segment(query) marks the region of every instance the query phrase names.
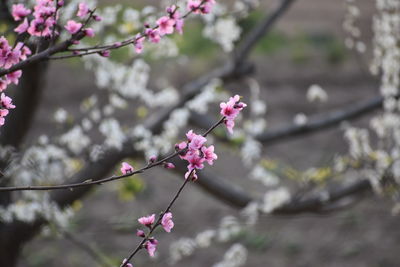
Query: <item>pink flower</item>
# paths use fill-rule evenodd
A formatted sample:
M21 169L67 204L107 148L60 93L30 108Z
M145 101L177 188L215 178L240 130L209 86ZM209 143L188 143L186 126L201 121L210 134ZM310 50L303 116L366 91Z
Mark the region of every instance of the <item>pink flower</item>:
M198 178L196 171L197 170L192 170L194 171L187 171L185 174L185 179L189 179L189 177L192 181L196 181ZM189 176L190 174L190 178Z
M157 160L157 156L153 155L149 158L149 162L152 163L153 163Z
M91 28L87 28L83 30L85 31L84 32L86 36L90 37L94 37L95 35L94 30Z
M188 169L190 171L194 169L202 169L204 168L204 164L205 159L199 156L198 153L187 153L187 156L186 154L185 159L189 162Z
M102 50L104 51L100 51L99 54L103 57L109 57L110 55L110 51L108 50Z
M81 18L85 17L89 12L89 9L86 3L84 2L80 3L79 2L77 16Z
M14 109L15 107L16 106L12 104L12 99L4 94L3 92L0 97L0 102L3 107L9 109Z
M3 126L5 122L5 118L4 117L0 117L0 126Z
M29 24L27 18L25 18L23 22L17 26L17 27L13 30L19 34L21 34L25 32L26 32L29 27Z
M168 34L172 34L174 30L175 20L170 18L166 16L163 16L157 20L157 24L159 27L159 34L162 36Z
M127 261L127 259L124 259L122 263L123 266L125 264L125 267L133 267L133 265L129 263L126 263Z
M178 32L178 33L182 35L183 33L184 20L182 19L176 19L175 22L175 27Z
M238 95L233 96L235 97L230 97L229 101L225 103L224 102L220 103L221 112L219 113L225 117L225 121L224 122L230 134L231 133L232 135L234 124L235 126L234 120L237 116L241 110L247 106L244 102L240 102L240 96Z
M185 149L187 146L187 142L184 142L184 141L176 145L179 150Z
M7 87L8 86L8 82L7 81L0 78L0 92L4 91Z
M166 162L163 164L164 168L169 169L174 169L175 167L175 165L174 164L169 162Z
M209 165L213 165L213 161L217 159L218 157L214 152L214 146L212 145L207 148L204 145L201 149L202 152L204 156L204 158L208 163Z
M0 117L4 117L8 115L9 111L10 110L4 109L0 109Z
M232 134L233 134L233 128L235 124L233 120L228 120L227 118L224 122L226 126L229 133Z
M193 139L194 135L195 136L197 135L192 131L194 130L191 130L187 132L186 135L187 138L189 142Z
M145 237L145 234L143 230L139 230L139 228L136 233L136 236L141 237Z
M199 8L201 4L201 1L199 0L189 0L187 4L187 7L188 11L193 11L195 13L200 13Z
M127 175L125 174L131 173L135 170L134 169L131 165L126 162L123 162L120 171L121 169L122 174Z
M173 217L171 212L168 212L163 215L161 222L161 224L165 231L169 233L174 226L174 222L172 221L172 217Z
M31 10L27 9L23 4L14 4L12 7L12 15L15 21L18 21L22 19L31 13Z
M143 47L143 43L145 39L146 38L140 35L142 34L138 33L136 36L136 39L134 43L135 51L135 52L139 54L142 53Z
M31 55L32 52L31 51L27 46L23 46L21 50L20 60L21 58L21 60L25 60L27 57L27 56Z
M81 23L78 23L73 20L69 20L66 25L65 28L69 33L74 34L76 33L81 29L82 25Z
M155 239L154 238L150 239L145 243L145 247L151 257L154 257L155 256L155 252L157 248L158 241Z
M150 42L155 43L159 43L159 42L161 38L160 33L159 35L159 30L155 29L147 28L149 29L146 29L145 33L148 37L150 41Z
M220 105L221 110L220 114L224 116L228 119L230 118L234 118L238 115L239 111L239 110L234 108L235 103L234 102L228 101L227 103L222 102Z
M6 77L9 83L15 83L13 84L18 85L19 79L21 77L22 73L22 71L20 70L13 72L6 75Z
M192 150L200 149L204 144L207 140L206 138L200 135L193 134L195 135L191 137L191 140L189 144L189 149Z
M155 214L150 215L152 216L143 217L139 218L138 221L141 224L145 226L150 228L153 223L154 223L155 219Z

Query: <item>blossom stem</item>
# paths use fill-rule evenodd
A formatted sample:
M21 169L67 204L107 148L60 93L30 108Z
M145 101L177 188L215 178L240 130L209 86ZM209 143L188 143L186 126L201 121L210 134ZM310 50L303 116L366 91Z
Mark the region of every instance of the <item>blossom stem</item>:
M0 192L15 191L36 191L57 190L68 189L72 190L75 188L87 186L92 185L100 185L109 182L133 176L133 175L141 173L156 166L162 165L166 162L180 154L180 153L186 149L182 149L170 154L170 155L153 163L151 163L135 171L125 174L117 176L113 176L94 181L90 179L85 181L86 182L78 183L49 186L38 186L4 187L0 187ZM225 120L225 117L223 117L218 121L206 131L203 135L205 137L213 130Z

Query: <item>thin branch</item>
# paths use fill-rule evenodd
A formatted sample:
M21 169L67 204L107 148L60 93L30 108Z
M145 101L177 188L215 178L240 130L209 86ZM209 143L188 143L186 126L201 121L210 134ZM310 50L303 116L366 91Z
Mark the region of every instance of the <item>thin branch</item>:
M234 52L234 60L235 64L239 64L243 63L248 56L251 51L254 47L260 40L263 37L270 31L272 27L281 16L289 9L291 5L295 0L282 0L280 5L271 13L262 20L247 36L239 46Z
M4 187L0 187L0 192L15 191L33 191L54 190L69 189L71 190L75 188L87 186L92 185L100 185L109 182L125 178L130 177L134 175L142 173L145 171L154 167L162 165L167 162L181 153L185 151L185 149L181 149L172 153L164 158L153 163L149 163L145 166L135 171L125 174L117 176L113 176L97 180L90 179L80 183L65 184L61 185L45 186L26 186ZM226 117L222 117L222 118L209 128L203 135L205 137L213 130L219 125L224 122L225 118Z
M254 137L264 144L270 144L285 140L287 138L313 133L336 125L344 121L349 120L356 119L382 107L383 98L379 96L378 97L374 97L366 101L355 103L327 113L311 117L309 119L306 123L302 125L290 124L274 129L265 132ZM212 123L212 119L211 117L194 112L192 112L190 118L192 124L205 129L209 128ZM218 136L219 139L223 141L229 141L225 136Z
M173 205L176 201L180 195L186 185L190 180L190 178L194 170L192 170L182 184L173 198L170 202L167 207L163 212L159 214L157 221L152 225L149 231L136 248L130 255L127 259L120 267L125 267L129 262L138 252L140 250L144 247L146 242L148 242L151 237L152 234L156 228L160 225L161 225L161 221L164 214L169 212Z
M286 138L305 134L310 133L334 126L343 121L357 118L381 107L383 102L383 97L376 97L369 100L358 103L352 104L341 109L330 112L329 113L312 118L306 123L303 125L299 125L291 124L274 130L268 131L255 137L256 139L265 144L269 143Z

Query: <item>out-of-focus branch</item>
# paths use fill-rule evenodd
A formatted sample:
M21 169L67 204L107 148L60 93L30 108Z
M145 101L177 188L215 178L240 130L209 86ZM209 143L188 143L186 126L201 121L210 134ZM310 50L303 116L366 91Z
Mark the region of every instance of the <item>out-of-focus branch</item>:
M234 60L234 64L239 65L243 63L247 59L249 54L257 43L259 42L261 38L265 36L271 29L279 18L289 9L291 5L295 0L282 0L279 6L272 12L267 16L254 28L238 46L233 53Z
M355 119L379 108L382 106L383 98L381 97L376 97L369 100L363 102L357 103L352 104L341 109L336 110L322 115L310 118L306 124L300 125L291 124L274 130L271 130L257 136L256 135L256 139L265 144L269 143L286 138L305 134L310 133L324 129L329 127L334 126L341 122L348 120Z
M309 118L308 122L302 125L291 124L267 131L254 137L257 138L256 139L264 144L269 144L285 140L287 138L294 137L319 131L336 125L344 121L358 118L378 109L382 107L383 99L381 96L375 97L369 100L357 103L323 114ZM208 128L212 122L212 118L208 116L192 112L190 119L192 123L201 128ZM228 139L219 135L219 139L223 141L228 141Z
M306 195L301 198L295 198L290 201L279 208L273 211L273 214L280 215L290 215L308 212L313 213L318 213L330 210L330 207L342 199L368 191L370 191L371 187L369 181L365 179L340 186L333 187L316 194ZM226 182L225 180L208 171L205 170L197 174L199 178L196 183L197 183L208 193L209 193L218 199L238 208L243 208L252 201L256 201L256 197L249 194L240 188L231 183ZM177 161L173 163L177 166L176 170L180 173L186 170L184 165Z

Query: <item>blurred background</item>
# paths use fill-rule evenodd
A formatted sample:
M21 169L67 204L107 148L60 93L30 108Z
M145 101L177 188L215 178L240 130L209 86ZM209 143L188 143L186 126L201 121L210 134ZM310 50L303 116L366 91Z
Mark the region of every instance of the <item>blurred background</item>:
M375 0L356 1L361 11L356 23L362 34L360 39L366 47L349 49L345 44L350 35L342 28L347 11L345 1L297 0L276 24L271 32L261 40L249 58L255 65L254 78L259 82L262 100L267 104L267 129L274 129L292 122L295 116L300 113L311 116L328 112L378 95L379 79L369 73L369 64L371 59L372 21L375 10ZM321 214L277 215L262 215L254 228L238 233L230 242L221 242L196 251L173 265L198 267L211 266L222 259L225 252L234 241L245 245L249 254L245 266L294 267L322 266L333 267L399 267L400 257L397 253L400 242L400 230L397 216L391 214L392 202L369 193L341 209ZM176 175L160 169L154 169L131 180L115 182L98 188L83 201L74 203L77 214L73 219L67 236L39 236L28 244L23 252L19 266L29 267L50 266L99 266L99 262L110 262L126 257L139 241L134 235L137 227L136 218L146 214L156 213L163 208L181 183ZM238 215L241 211L216 199L195 185L190 185L183 193L173 211L176 224L171 235L159 230L156 234L160 243L156 260L151 259L143 252L134 259L134 266L166 266L170 260L169 244L177 239L196 236L199 232L218 227L225 216ZM29 139L34 140L44 133L55 132L53 114L58 107L62 107L78 119L80 115L79 104L96 90L93 73L85 70L78 60L52 61L48 72L44 97L35 120ZM331 128L265 145L262 153L266 161L276 162L303 172L312 166L321 167L331 164L334 154L347 152L348 147L343 138L343 125L337 125ZM188 22L182 41L177 43L185 57L172 67L165 67L168 62L151 61L152 69L151 85L164 84L157 78L160 71L177 87L201 75L227 58L213 42L202 37L200 23L193 20ZM229 145L216 143L216 150L220 158L210 169L215 173L255 194L263 191L258 183L244 178L251 171L242 165L238 152ZM280 1L260 0L260 7L241 23L243 35L277 5ZM319 84L329 95L327 103L308 103L306 93L311 84ZM132 124L144 113L153 111L147 110L139 103L128 103L135 108L119 115L119 120ZM226 86L234 94L249 96L248 87L240 82L232 82ZM102 5L116 4L138 7L158 1L100 1ZM371 113L350 123L361 126L367 126ZM132 159L133 165L140 166L143 162L138 159Z

